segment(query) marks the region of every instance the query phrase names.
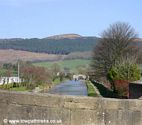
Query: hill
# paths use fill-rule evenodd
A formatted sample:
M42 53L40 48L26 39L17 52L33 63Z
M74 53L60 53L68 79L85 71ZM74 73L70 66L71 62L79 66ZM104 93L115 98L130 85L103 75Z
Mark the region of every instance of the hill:
M68 54L72 52L82 52L89 51L93 50L94 46L95 46L99 39L100 38L94 37L83 37L79 35L75 34L66 34L62 35L58 35L45 38L41 39L36 38L26 39L15 38L11 39L0 39L0 49L9 49L20 50L34 52L39 52L51 54Z
M87 37L81 36L77 34L64 34L60 35L57 35L40 39L38 38L24 39L20 38L6 39L0 39L0 49L10 49L26 51L41 53L55 54L66 55L67 55L74 52L83 52L92 51L96 45L100 38L96 37ZM142 39L136 39L135 42L138 46L142 46Z
M56 35L48 37L46 38L49 39L73 39L83 37L81 35L75 34L62 34L60 35Z

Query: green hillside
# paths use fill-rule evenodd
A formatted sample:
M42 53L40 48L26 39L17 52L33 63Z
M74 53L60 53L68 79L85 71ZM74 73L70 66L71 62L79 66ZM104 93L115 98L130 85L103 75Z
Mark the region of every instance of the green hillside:
M39 38L25 39L0 39L0 49L10 49L21 50L35 52L40 52L52 54L68 54L72 52L80 52L89 51L93 50L98 40L98 38L94 37L77 37L73 38L59 37L48 37L50 38L37 39Z
M56 63L62 68L60 69L68 68L73 71L76 71L76 68L80 66L82 66L82 67L90 64L91 62L91 60L80 59L76 59L74 60L68 60L53 62L44 62L34 63L34 65L38 66L42 66L48 68L49 68L55 63Z
M45 38L39 39L40 38L23 39L19 38L7 39L0 39L0 49L7 49L22 50L27 51L40 53L57 54L68 55L69 53L76 52L81 52L92 51L100 39L101 38L95 37L83 37L79 35L75 34L67 34L63 35L58 35ZM142 40L140 39L136 39L134 43L135 44L139 46L142 46Z

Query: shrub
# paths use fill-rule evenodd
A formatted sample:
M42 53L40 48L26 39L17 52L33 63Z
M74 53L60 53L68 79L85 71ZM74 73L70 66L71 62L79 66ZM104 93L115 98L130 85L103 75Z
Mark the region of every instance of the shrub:
M129 82L124 80L114 80L114 82L116 90L116 94L117 94L119 98L129 98Z
M113 91L118 94L119 97L129 97L129 82L131 81L135 81L140 79L141 75L140 70L137 65L138 64L125 63L121 63L123 64L114 65L110 70L107 75L108 80L109 80L112 86Z
M125 64L121 64L113 66L108 73L107 77L110 81L119 80L120 80L135 81L140 79L141 75L141 74L140 70L136 64L131 64L127 63Z

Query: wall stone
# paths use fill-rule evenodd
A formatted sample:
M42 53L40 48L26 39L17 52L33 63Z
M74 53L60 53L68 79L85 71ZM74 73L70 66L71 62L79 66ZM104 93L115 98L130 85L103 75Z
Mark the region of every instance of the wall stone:
M55 122L52 120L56 120L56 124L51 123L47 124L29 124L31 125L142 125L142 100L134 99L128 99L130 100L124 99L119 99L101 98L103 97L95 98L91 97L73 96L63 96L47 94L41 94L26 92L13 92L0 90L0 125L14 125L11 123L4 123L3 121L4 119L11 120L32 120L37 119L44 120L51 120L51 122ZM16 125L28 125L28 124L24 124L20 123Z

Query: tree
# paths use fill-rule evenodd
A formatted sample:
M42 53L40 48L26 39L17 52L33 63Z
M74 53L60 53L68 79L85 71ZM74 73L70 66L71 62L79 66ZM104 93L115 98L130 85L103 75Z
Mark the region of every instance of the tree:
M56 63L54 63L51 67L51 71L53 78L53 82L57 77L57 75L60 71L61 73L61 69L60 66Z
M129 59L134 62L136 63L138 58L139 49L134 43L134 41L137 37L137 35L135 31L129 24L120 22L117 22L117 23L110 25L110 27L102 33L100 41L99 41L94 50L93 60L92 67L93 67L96 78L100 79L104 77L106 80L109 70L116 64L121 63L121 61L125 59Z
M32 65L28 65L30 66L25 66L21 67L21 76L24 80L26 87L32 89L41 84L44 84L51 83L51 78L50 74L52 74L48 72L45 68L41 67L36 67Z

